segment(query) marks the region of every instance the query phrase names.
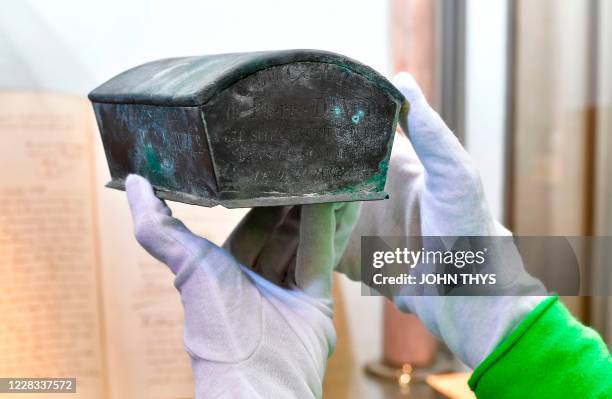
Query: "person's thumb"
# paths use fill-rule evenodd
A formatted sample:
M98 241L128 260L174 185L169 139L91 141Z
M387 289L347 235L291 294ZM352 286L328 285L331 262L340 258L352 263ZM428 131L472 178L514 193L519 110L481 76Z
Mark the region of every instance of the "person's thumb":
M448 182L470 180L477 178L472 160L455 136L442 119L430 106L413 76L406 72L402 72L395 76L393 83L404 96L410 105L406 120L400 120L402 128L410 140L429 178L428 184L437 184L436 178Z
M490 215L478 171L472 159L440 117L428 104L421 90L411 75L407 73L400 73L394 78L394 83L410 104L408 115L402 126L424 168L424 190L421 196L421 215L422 225L421 234L426 235L453 236L478 235L487 235L493 232Z
M191 259L198 258L215 247L210 241L195 235L179 220L171 216L171 212L164 202L155 196L152 186L146 179L138 175L129 175L126 180L125 186L133 221L135 235L137 240L145 250L157 259L169 266L173 273L177 274L184 264Z

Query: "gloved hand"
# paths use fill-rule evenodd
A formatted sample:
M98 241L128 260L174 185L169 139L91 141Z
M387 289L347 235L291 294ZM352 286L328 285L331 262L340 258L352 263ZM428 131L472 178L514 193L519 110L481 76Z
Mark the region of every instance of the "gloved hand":
M360 280L360 237L368 235L389 236L441 236L445 237L486 236L506 236L511 234L493 218L488 207L478 173L470 157L436 112L430 107L412 76L401 72L393 82L410 103L408 118L399 122L410 140L396 134L385 190L389 193L390 200L363 204L359 220L343 257L336 269L356 280ZM400 296L392 298L400 310L416 314L432 333L442 339L457 356L470 367L478 365L495 347L543 298L545 290L541 283L526 274L516 248L501 248L508 256L507 261L492 265L503 280L495 296ZM506 245L511 240L503 240Z
M175 286L179 290L184 308L185 321L184 342L191 359L195 382L196 397L259 398L321 398L322 384L327 358L334 349L336 337L332 321L331 272L350 234L357 212L347 212L346 204L318 204L295 208L299 214L299 223L294 225L294 269L267 274L281 277L286 287L279 287L241 263L225 250L190 232L184 224L172 217L170 209L154 195L153 189L146 179L132 174L126 181L126 189L138 242L153 256L167 265L175 275ZM253 236L242 229L246 249L250 240L262 239L274 241L275 237ZM281 207L268 210L276 213L273 219L280 224L286 215ZM265 272L265 257L251 262L255 269Z
M385 190L391 198L384 201L363 202L360 210L356 226L336 270L357 281L361 281L361 236L433 236L454 237L477 236L507 236L511 233L494 220L488 208L478 173L470 157L438 115L430 107L412 76L403 72L396 77L395 84L410 103L408 118L399 121L409 138L396 134L390 162ZM472 367L478 365L511 330L544 298L545 288L525 272L516 248L501 248L508 261L494 264L501 286L498 296L467 297L447 296L409 296L410 290L392 299L400 310L416 314L433 334L444 340L449 347L463 362ZM283 240L237 240L244 245L235 247L233 251L239 258L244 255L245 262L260 258L265 259L268 271L291 269L293 249L297 238L290 227L297 222L290 214L280 223L268 223L270 209L258 208L251 211L234 232L235 237L255 231L266 232L265 236L283 237Z

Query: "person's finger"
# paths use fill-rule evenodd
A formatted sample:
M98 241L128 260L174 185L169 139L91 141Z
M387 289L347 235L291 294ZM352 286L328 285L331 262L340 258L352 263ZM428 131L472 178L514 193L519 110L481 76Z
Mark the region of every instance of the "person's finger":
M146 179L138 175L129 175L126 180L126 191L134 225L134 230L137 241L153 256L170 267L176 275L182 266L191 259L196 258L215 248L214 244L203 238L195 235L179 220L172 217L170 209L155 195L152 187Z
M321 203L323 204L302 205L301 210L300 239L296 259L295 281L297 286L311 296L317 298L331 298L332 273L335 256L334 243L335 227L336 229L335 203Z
M253 284L250 278L245 275L237 261L228 253L207 240L193 234L178 220L172 217L169 208L154 195L153 189L147 180L137 175L129 175L126 181L126 189L134 223L135 233L140 244L152 255L169 266L176 275L175 285L181 294L185 317L185 345L188 351L193 357L218 362L238 362L246 360L256 349L261 339L261 296ZM236 334L235 331L244 331L244 334Z
M257 207L252 209L243 217L238 225L233 230L222 246L228 251L241 263L254 269L256 261L265 245L270 241L270 237L283 221L292 207L288 206L280 206L276 207Z
M410 103L410 110L404 127L416 153L424 167L424 189L421 195L421 217L423 221L421 234L425 235L442 236L488 235L494 231L490 222L491 218L478 172L471 158L435 111L430 107L413 77L406 73L400 73L393 81Z
M299 237L300 206L281 206L279 207L258 207L249 211L230 235L222 247L227 250L240 262L265 278L279 285L285 285L289 281L293 281L293 274L295 259Z
M446 181L463 180L467 179L472 180L476 179L473 162L454 134L450 130L439 115L431 108L416 81L409 73L401 72L394 79L393 83L402 93L410 104L407 119L400 122L402 128L410 140L430 179L440 178ZM435 183L434 179L429 183Z
M243 263L248 265L259 274L276 284L285 285L296 281L295 274L298 245L309 245L310 241L300 244L301 209L298 205L294 207L287 207L289 211L283 214L282 218L274 218L266 211L266 221L258 221L260 214L256 218L257 209L250 212L241 224L243 228L236 228L234 243L226 248ZM335 229L333 239L330 243L333 244L334 258L332 263L335 267L347 245L359 214L360 202L334 204ZM244 254L248 254L250 250L251 254L246 263ZM253 238L254 234L260 236L265 235L264 239ZM274 220L275 226L269 221ZM256 246L256 250L252 249Z
M300 220L301 206L293 206L282 220L271 233L256 259L254 265L254 270L269 280L279 285L283 285L294 280L293 274L300 234Z
M337 203L335 209L335 219L336 223L334 241L334 255L333 268L335 269L343 255L346 249L360 214L361 204L360 202L347 202L343 203Z

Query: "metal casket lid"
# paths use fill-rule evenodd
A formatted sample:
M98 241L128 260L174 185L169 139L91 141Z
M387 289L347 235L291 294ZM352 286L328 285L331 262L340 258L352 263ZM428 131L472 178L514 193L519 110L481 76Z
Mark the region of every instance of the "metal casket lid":
M89 95L94 107L112 179L106 186L123 190L127 174L137 173L149 179L160 198L205 206L242 207L385 199L387 195L384 190L393 137L399 114L407 109L404 97L388 80L371 68L342 55L316 50L284 50L260 52L223 54L157 60L125 71L93 90Z
M239 80L260 70L280 65L298 62L316 62L334 64L344 67L364 77L376 86L392 95L401 104L404 100L402 94L386 79L372 68L339 54L325 51L303 49L221 54L163 59L150 62L127 70L94 89L89 95L89 99L93 102L105 103L144 104L162 106L196 106L204 104L213 96Z

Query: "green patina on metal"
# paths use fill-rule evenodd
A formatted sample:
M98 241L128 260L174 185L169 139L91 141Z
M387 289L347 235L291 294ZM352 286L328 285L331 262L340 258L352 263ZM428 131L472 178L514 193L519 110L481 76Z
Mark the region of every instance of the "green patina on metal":
M364 116L364 112L363 110L359 110L351 117L351 121L355 124L358 124L363 120Z
M112 179L107 186L122 189L128 173L141 173L150 180L160 197L205 206L241 207L384 199L384 187L398 113L405 103L403 96L383 77L371 68L338 54L315 50L288 50L266 52L226 54L168 59L148 63L122 73L90 93L103 141Z
M162 166L156 151L150 143L146 143L144 149L145 147L145 154L143 158L145 162L141 163L141 173L145 173L151 175L155 183L161 183L165 176L162 172Z
M152 184L162 186L169 184L167 171L164 167L160 158L156 150L149 142L144 145L144 156L140 159L143 161L140 163L139 174L148 176Z
M340 189L336 192L340 193L355 193L359 194L368 191L383 191L386 183L386 179L388 168L389 160L385 159L379 164L380 172L373 175L365 180L357 186L348 186Z

